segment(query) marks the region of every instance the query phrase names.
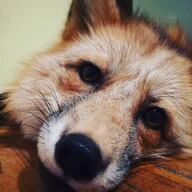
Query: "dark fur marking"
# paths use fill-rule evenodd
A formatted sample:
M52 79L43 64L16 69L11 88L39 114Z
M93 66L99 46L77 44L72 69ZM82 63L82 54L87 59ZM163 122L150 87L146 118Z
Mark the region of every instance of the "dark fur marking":
M132 0L116 0L116 4L119 9L119 11L122 21L127 20L127 19L131 14L132 16L133 10L133 4Z
M136 125L134 122L130 128L128 135L128 141L127 146L125 146L123 153L121 155L120 160L120 164L118 169L119 171L126 170L125 175L126 177L127 173L128 175L130 171L130 167L131 167L133 162L132 161L132 156L133 158L136 154L136 148L137 134Z
M84 94L84 95L75 96L67 100L61 107L62 108L56 111L52 111L48 117L47 116L47 120L49 120L53 118L53 117L56 118L57 118L61 115L59 114L65 115L78 105L80 103L89 98L90 96Z
M3 173L2 163L0 161L0 174L4 174Z
M139 117L140 119L140 115L145 108L151 106L155 106L155 104L159 102L159 99L157 98L152 97L154 96L148 95L146 96L145 96L144 100L141 101L137 107L137 111L136 109L134 115L133 113L133 118L137 120L138 120Z
M4 110L6 106L5 101L7 97L7 93L4 93L0 94L0 127L1 125L5 125L9 124L9 115L6 111L5 113Z
M89 8L88 4L89 4L87 0L74 0L71 5L70 11L69 11L67 23L66 25L68 25L71 21L73 19L75 20L78 30L83 33L83 32L88 33L89 33L89 27L88 27L91 22L91 19L89 13Z
M6 93L1 93L0 96L0 126L7 126L11 127L14 126L14 129L18 128L20 125L21 124L15 121L15 120L11 118L11 112L5 111L6 105L6 101L7 103L6 99L8 98L9 94L10 93L8 93L4 92Z

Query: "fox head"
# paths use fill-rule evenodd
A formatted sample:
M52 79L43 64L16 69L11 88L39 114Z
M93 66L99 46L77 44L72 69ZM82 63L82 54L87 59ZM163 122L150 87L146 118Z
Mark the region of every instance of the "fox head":
M190 52L185 37L179 38L178 34L165 31L155 24L140 16L131 15L130 2L125 0L73 0L67 23L60 43L33 59L13 86L8 91L6 102L6 110L14 120L20 123L23 134L37 142L38 154L45 167L52 173L78 191L105 191L116 187L130 171L132 163L138 160L160 157L181 152L192 146L192 64Z

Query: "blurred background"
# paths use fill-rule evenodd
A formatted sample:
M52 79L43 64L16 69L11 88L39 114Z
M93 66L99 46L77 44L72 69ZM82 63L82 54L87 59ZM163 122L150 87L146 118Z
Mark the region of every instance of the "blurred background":
M6 89L9 83L13 81L17 73L24 63L34 54L44 50L55 42L61 33L63 29L66 18L71 1L72 0L32 0L34 1L26 0L0 0L0 92ZM192 0L152 0L133 0L134 11L138 9L156 20L166 24L176 24L178 20L187 33L192 37Z

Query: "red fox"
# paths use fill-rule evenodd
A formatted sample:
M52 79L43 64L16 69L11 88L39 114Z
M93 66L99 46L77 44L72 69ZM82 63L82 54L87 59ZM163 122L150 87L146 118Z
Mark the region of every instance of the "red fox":
M67 23L60 42L56 45L33 59L8 91L4 101L5 107L4 111L10 114L11 119L20 124L22 132L27 138L32 139L37 143L38 153L41 161L48 171L77 191L108 191L119 185L129 173L132 166L135 162L165 157L169 155L179 155L190 154L192 142L192 47L190 42L180 29L168 30L161 27L143 16L131 13L131 8L127 0L73 0Z

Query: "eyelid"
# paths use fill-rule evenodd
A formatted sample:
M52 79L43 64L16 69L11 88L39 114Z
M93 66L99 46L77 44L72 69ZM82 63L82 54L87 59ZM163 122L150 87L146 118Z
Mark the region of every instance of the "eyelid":
M71 70L72 69L73 71L73 69L77 70L79 68L79 64L75 63L71 64L62 65L62 67L66 67L64 68Z
M70 70L70 69L74 70L72 69L78 69L81 64L88 62L91 62L89 61L84 60L82 59L77 60L79 61L64 63L66 64L62 63L61 62L60 67L63 67Z
M60 64L60 66L66 68L67 70L71 70L78 71L80 66L85 64L88 63L92 63L100 69L102 73L105 80L107 80L109 76L109 75L111 72L108 68L104 68L103 66L98 65L94 62L87 60L80 59L80 60L73 62L70 63L70 62L66 64Z

